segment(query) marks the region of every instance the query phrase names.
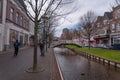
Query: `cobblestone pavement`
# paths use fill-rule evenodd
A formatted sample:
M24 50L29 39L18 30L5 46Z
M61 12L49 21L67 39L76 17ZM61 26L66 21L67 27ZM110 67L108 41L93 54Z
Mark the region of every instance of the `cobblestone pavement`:
M32 66L33 62L33 49L32 47L30 48L23 49L19 51L18 56L14 57L13 55L13 51L3 52L5 53L0 52L0 80L61 80L59 72L55 58L55 57L51 48L46 52L44 57L41 57L40 54L39 47L38 50L38 66L40 66L43 70L44 68L44 71L37 73L29 73L25 71Z

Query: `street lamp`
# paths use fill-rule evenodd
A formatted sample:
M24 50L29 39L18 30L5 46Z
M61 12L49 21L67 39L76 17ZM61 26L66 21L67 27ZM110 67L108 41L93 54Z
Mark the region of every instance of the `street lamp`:
M46 31L47 33L46 29L48 24L49 18L50 17L44 16L41 17L43 21L43 28L42 32L43 30L42 35L42 41L46 43L46 52L47 50L47 35Z

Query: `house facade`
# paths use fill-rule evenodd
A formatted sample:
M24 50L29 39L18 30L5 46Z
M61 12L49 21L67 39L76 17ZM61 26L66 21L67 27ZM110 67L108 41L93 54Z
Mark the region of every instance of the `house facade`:
M14 44L15 40L19 40L21 44L21 46L25 46L29 44L29 38L31 34L30 31L30 21L28 17L26 15L23 8L21 6L21 2L20 4L19 0L0 0L0 8L1 6L0 11L0 51L4 50L8 50L12 48L13 48L13 42Z
M120 5L118 6L113 8L113 13L112 11L113 15L113 18L111 22L111 32L110 36L111 40L111 45L116 44L120 44Z
M104 16L98 16L97 20L96 21L94 26L96 27L96 32L94 36L95 42L96 40L96 47L109 47L110 45L110 22L112 19L112 13L110 12L106 12L105 11Z
M116 44L120 44L120 5L115 7L114 7L112 12L106 12L105 11L104 16L98 16L98 17L94 25L97 29L96 31L96 35L95 33L94 38L96 42L96 47L112 47L112 45Z

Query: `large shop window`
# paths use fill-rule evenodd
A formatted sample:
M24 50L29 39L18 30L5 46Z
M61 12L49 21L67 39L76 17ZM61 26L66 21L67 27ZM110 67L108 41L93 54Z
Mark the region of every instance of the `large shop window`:
M117 31L120 31L120 21L117 25Z
M114 44L120 44L120 38L114 38L114 42L113 40Z
M11 28L10 33L10 40L9 38L10 47L13 47L13 45L16 39L17 41L18 37L18 31L12 30Z

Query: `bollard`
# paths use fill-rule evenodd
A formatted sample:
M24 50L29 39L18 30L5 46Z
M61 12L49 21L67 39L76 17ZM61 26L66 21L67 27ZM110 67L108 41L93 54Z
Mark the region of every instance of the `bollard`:
M99 64L101 59L99 56Z
M103 66L105 62L104 63L105 59L103 59Z
M115 61L114 65L116 71L117 69L117 63Z
M110 68L110 61L108 59L108 65Z

